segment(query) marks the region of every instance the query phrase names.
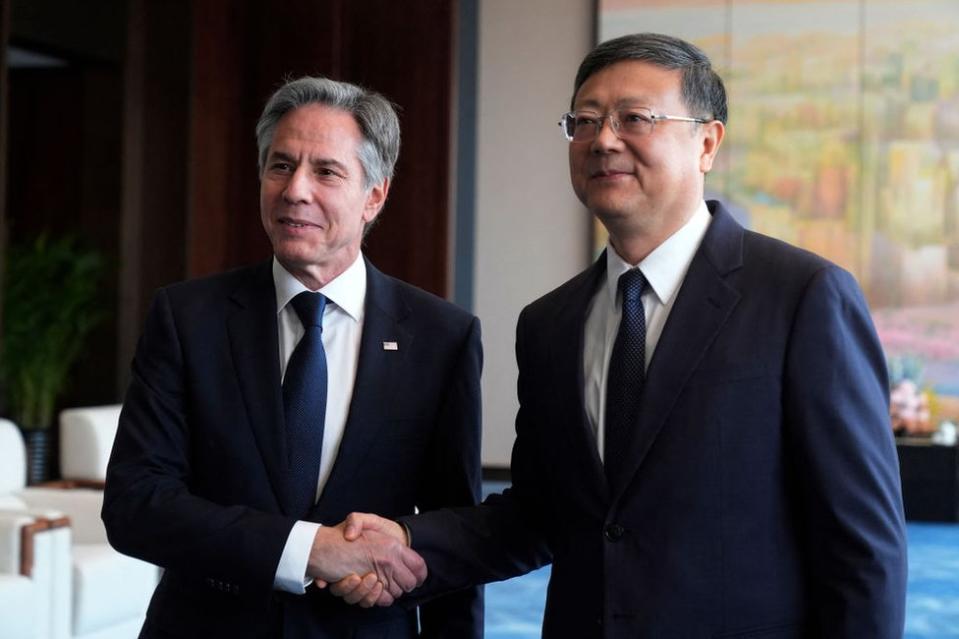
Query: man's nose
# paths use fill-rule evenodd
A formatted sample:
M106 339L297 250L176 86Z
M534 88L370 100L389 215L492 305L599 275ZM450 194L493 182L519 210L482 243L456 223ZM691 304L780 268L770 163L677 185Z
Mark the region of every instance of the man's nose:
M285 199L290 203L308 202L310 195L310 175L308 166L301 165L291 174L283 193Z
M608 116L599 121L598 130L590 148L595 152L605 152L614 148L619 148L622 142L616 131L614 122L612 117Z

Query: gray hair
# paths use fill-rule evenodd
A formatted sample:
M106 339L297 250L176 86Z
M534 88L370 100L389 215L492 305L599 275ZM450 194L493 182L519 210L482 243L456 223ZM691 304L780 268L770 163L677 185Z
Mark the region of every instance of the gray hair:
M312 104L322 104L351 113L359 127L363 137L358 153L358 158L364 170L364 186L369 188L392 177L400 146L400 130L398 117L392 104L380 94L353 84L335 81L327 78L306 76L286 82L270 97L256 125L259 170L262 175L278 121L290 111Z
M642 33L623 36L601 43L584 58L576 75L571 103L571 109L579 90L589 77L602 69L620 61L633 60L648 62L667 69L677 69L682 71L682 98L694 117L720 121L725 124L727 120L727 97L723 81L713 69L709 58L701 49L683 40L666 35L653 33Z

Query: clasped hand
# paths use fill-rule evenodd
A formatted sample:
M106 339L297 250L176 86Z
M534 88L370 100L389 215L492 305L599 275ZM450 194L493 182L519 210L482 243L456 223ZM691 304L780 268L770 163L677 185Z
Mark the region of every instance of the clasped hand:
M317 532L308 562L307 573L320 588L329 587L331 593L349 603L366 607L391 605L398 598L422 584L428 574L424 559L411 549L404 529L396 522L373 515L354 513L337 526L322 526Z

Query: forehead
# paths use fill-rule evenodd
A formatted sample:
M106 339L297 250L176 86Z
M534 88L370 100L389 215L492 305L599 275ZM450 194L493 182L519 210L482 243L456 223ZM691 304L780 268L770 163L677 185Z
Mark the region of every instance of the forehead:
M270 149L293 144L316 145L326 147L334 146L345 147L345 150L354 150L362 141L361 131L353 115L349 112L322 104L310 104L295 109L285 114L277 123Z
M590 76L577 91L574 102L574 108L613 108L625 105L639 105L660 108L679 108L682 104L681 90L682 80L682 71L678 69L668 69L645 61L633 60L624 60L605 67Z

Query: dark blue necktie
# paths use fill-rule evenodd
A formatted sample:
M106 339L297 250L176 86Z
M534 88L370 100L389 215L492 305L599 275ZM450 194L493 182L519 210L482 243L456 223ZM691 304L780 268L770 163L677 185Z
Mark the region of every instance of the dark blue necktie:
M327 396L327 364L322 339L322 323L326 299L321 293L302 292L292 299L291 303L304 327L304 335L294 350L288 363L283 384L283 393L289 460L287 493L291 510L287 515L304 518L314 505L321 457Z
M618 286L622 301L622 316L610 359L607 382L604 459L604 464L608 481L613 484L629 446L632 435L638 424L640 398L645 379L645 344L646 336L645 315L641 297L646 281L639 269L633 268L619 277Z

